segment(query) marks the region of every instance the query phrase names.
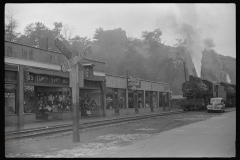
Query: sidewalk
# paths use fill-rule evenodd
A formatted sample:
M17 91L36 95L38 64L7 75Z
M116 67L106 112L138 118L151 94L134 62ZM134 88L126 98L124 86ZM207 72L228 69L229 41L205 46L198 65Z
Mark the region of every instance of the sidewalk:
M99 154L94 155L94 157L116 157L120 158L129 157L235 157L236 155L236 111L232 110L233 111L225 113L220 116L213 117L204 121L201 121L166 131L140 141L135 142L128 146L120 147L110 151L103 152Z
M24 124L23 128L20 130L28 129L37 128L53 126L59 125L72 124L73 124L73 121L71 120L60 120L56 121L47 121L39 122ZM135 116L142 115L156 114L157 112L152 112L154 113L142 113L127 115L119 115L108 117L80 117L79 119L79 123L91 122L92 121L106 120L118 118L123 117L131 117ZM5 126L5 132L13 131L17 130L17 126ZM170 112L172 111L165 111L161 112L158 112L159 113L163 113Z

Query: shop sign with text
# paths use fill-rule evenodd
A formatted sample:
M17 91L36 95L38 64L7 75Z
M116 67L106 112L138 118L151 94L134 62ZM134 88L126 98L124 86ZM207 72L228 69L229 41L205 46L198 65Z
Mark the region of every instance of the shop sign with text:
M140 78L129 78L128 81L128 87L132 87L131 88L134 86L137 88L141 88L141 83Z

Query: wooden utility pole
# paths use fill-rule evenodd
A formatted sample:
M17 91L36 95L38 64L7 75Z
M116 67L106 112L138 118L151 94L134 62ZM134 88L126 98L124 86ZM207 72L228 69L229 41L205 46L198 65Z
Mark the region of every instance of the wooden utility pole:
M78 81L80 77L79 76L79 65L78 63L72 67L70 73L70 83L72 90L72 100L73 118L73 142L78 142L80 141L79 130L79 85ZM81 78L83 78L82 76Z
M70 86L72 89L72 101L73 121L73 142L78 142L80 141L79 130L79 97L80 87L83 87L84 85L84 75L83 70L85 70L83 66L77 62L81 61L87 56L92 53L91 46L89 46L81 53L72 58L72 54L62 42L57 38L55 40L55 44L60 50L69 60L63 63L61 66L62 71L65 72L68 70L70 70ZM81 71L78 70L81 69Z
M127 75L126 82L126 106L127 110L128 111L128 70L126 70L126 77ZM127 112L127 114L129 113Z

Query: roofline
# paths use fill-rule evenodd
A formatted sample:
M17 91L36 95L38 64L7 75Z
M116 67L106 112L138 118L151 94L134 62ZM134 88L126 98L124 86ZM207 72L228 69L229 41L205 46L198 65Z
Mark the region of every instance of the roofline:
M159 82L154 81L146 80L139 78L140 80L150 82L164 84L166 84L171 85L169 83ZM105 73L106 76L111 76L116 77L125 78L126 80L126 77L124 76L113 75Z
M56 51L51 50L38 47L31 46L26 44L19 43L11 41L5 40L5 42L13 43L16 44L25 46L30 47L36 49L38 49L46 51L52 52L63 55L63 53ZM88 58L84 58L84 59L97 62L104 63L104 64L106 63L101 61L95 60L93 60Z
M25 44L14 42L6 40L5 41L5 42L14 43L16 44L25 46L30 47L36 49L44 50L47 51L56 53L61 54L63 53L57 51L49 50L43 48L32 46Z

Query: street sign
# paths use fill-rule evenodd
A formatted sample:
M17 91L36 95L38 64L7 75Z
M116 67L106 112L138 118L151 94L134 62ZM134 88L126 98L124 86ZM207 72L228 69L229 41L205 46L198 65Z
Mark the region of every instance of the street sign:
M84 59L84 58L92 53L91 48L91 46L88 46L83 52L77 55L73 58L69 59L66 63L65 61L61 66L62 71L65 72L71 68L75 65L80 61Z
M134 86L138 88L142 87L141 86L141 83L140 78L134 78L130 77L128 80L128 86L130 87Z
M72 57L72 54L62 42L57 38L55 40L55 44L62 53L69 59Z

